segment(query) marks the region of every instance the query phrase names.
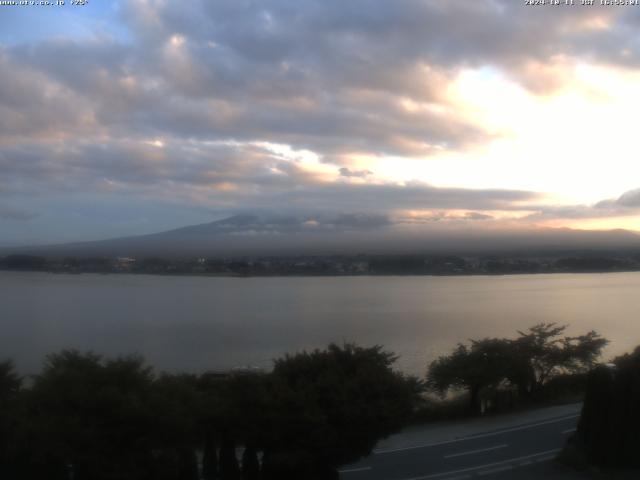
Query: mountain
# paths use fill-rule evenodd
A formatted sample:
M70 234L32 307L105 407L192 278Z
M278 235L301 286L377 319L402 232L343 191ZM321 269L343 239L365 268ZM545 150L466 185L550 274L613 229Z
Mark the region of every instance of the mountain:
M625 230L591 231L564 229L524 229L502 230L479 228L417 228L393 224L386 217L371 215L345 215L334 217L313 217L238 215L221 220L152 234L95 241L31 247L1 248L0 254L25 253L48 256L78 256L185 257L251 255L291 255L356 254L454 253L462 254L516 252L523 255L557 253L565 254L577 251L598 250L640 249L640 235Z

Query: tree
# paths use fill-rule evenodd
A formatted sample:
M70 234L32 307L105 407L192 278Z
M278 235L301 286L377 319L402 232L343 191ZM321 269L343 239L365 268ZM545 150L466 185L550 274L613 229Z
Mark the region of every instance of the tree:
M153 478L172 480L196 480L198 476L196 450L201 442L197 413L200 403L200 393L197 388L198 379L196 375L182 374L164 374L155 379L151 386L151 394L148 400L147 409L155 420L149 433L153 440L150 445L153 452L161 458Z
M31 450L33 456L28 464L31 478L67 479L71 470L77 480L89 479L96 480L111 478L125 479L144 478L150 465L150 433L155 420L148 409L150 389L153 378L152 372L139 357L130 357L108 360L90 352L65 351L47 357L43 372L35 377L33 387L29 393L31 433L34 440Z
M551 378L561 373L573 373L586 372L594 365L608 341L594 331L576 337L562 336L566 329L566 325L559 326L554 323L541 323L530 328L525 332L519 331L519 337L513 341L514 352L512 364L518 367L511 379L513 383L518 385L520 393L531 396Z
M260 466L256 449L254 445L249 445L245 447L242 458L242 474L243 480L258 480L260 477Z
M40 374L35 376L31 389L21 389L21 381L10 363L0 363L0 462L1 478L67 480L194 480L198 477L196 450L203 451L202 477L209 480L296 479L337 478L336 467L369 454L378 439L400 429L411 414L418 398L419 381L391 370L395 357L380 347L362 348L353 345L331 346L326 350L302 353L277 360L272 374L247 374L157 375L137 356L108 359L93 353L68 350L48 356ZM20 436L4 428L15 418L20 418ZM244 447L241 468L236 455L236 446ZM3 447L8 442L19 449L9 455ZM260 450L263 454L262 468L258 459Z
M0 405L3 405L15 398L18 394L22 385L22 379L15 370L15 367L12 361L8 360L0 362Z
M235 455L235 445L241 445L245 448L242 460L242 477L249 480L256 475L256 469L260 470L257 455L257 447L264 444L269 439L265 434L269 428L268 420L265 414L269 407L268 376L262 373L243 372L230 375L222 385L221 393L222 403L222 417L218 423L221 444L220 453L220 475L225 480L236 480L240 475L240 466Z
M42 270L46 265L46 259L42 257L22 254L12 254L0 259L0 266L10 270Z
M427 385L430 389L443 395L451 389L466 389L469 393L471 410L478 413L481 409L480 394L483 389L497 387L503 384L509 384L517 387L521 395L530 397L550 380L558 375L566 373L584 373L594 365L608 341L592 330L584 335L574 337L562 336L567 327L549 323L542 323L531 327L527 332L519 332L519 337L514 340L493 338L494 339L471 340L470 345L459 344L451 354L442 356L430 364L427 375Z
M240 465L236 456L236 446L245 446L245 454L243 458L243 478L251 479L252 472L257 463L257 445L262 443L267 426L264 420L267 399L266 384L267 375L260 373L245 373L224 375L209 373L204 373L198 380L198 388L200 396L200 405L196 414L202 436L203 446L203 475L205 479L221 478L225 480L237 479L240 475Z
M615 359L614 364L602 365L595 368L589 373L585 398L576 434L571 440L567 450L577 449L582 452L588 463L602 466L639 468L640 464L638 453L640 449L640 413L637 408L640 403L640 346L633 353L624 355Z
M416 379L404 376L391 369L396 357L380 347L364 348L349 344L341 346L332 344L327 349L287 356L276 361L270 383L270 408L267 414L271 422L270 435L264 443L264 478L283 480L287 478L337 478L336 467L356 460L370 453L378 440L400 429L411 413L417 400L420 385Z
M427 385L430 389L444 395L449 389L466 389L469 393L469 407L472 412L481 412L480 394L483 388L496 387L510 375L511 361L512 352L510 342L504 339L488 338L481 340L472 340L469 347L463 344L459 344L450 355L441 356L430 364L427 377Z
M221 387L225 380L225 376L207 372L199 377L197 385L200 398L200 404L196 412L197 420L202 437L203 446L202 472L204 480L214 480L218 478L219 468L218 448L219 442L219 427L223 420L222 408Z
M0 363L0 477L7 478L14 476L18 461L16 457L16 445L20 419L18 414L20 405L20 396L22 384L22 379L15 370L14 363L8 360Z

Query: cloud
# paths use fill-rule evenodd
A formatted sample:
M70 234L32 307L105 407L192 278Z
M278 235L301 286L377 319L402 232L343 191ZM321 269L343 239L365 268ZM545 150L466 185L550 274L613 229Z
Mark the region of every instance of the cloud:
M522 204L539 200L540 195L534 192L498 189L439 188L422 182L404 182L352 183L344 176L364 178L370 174L364 172L327 169L324 174L319 165L302 160L296 151L277 153L272 146L252 143L176 141L149 140L143 143L124 139L95 144L81 140L64 142L51 149L47 143L0 149L0 169L12 185L24 185L21 192L41 196L70 193L99 192L155 198L169 197L175 200L232 212L243 210L269 209L286 212L296 211L346 213L353 212L380 212L384 215L401 210L448 209L498 210L520 209Z
M28 210L13 206L0 204L0 220L8 220L23 221L30 220L36 217L37 214Z
M532 204L527 207L535 212L523 218L526 220L547 220L570 219L590 219L633 216L640 214L640 189L635 189L626 192L614 199L606 199L591 205L552 205L536 206Z
M325 223L338 227L342 229L347 228L365 229L372 228L386 227L392 225L392 222L390 218L384 215L374 214L342 214L332 219Z
M186 233L194 231L199 231L203 228L212 229L212 233L227 234L245 234L249 231L251 235L264 234L284 234L307 233L332 233L367 230L391 226L394 222L387 215L375 214L300 214L280 215L268 214L245 213L236 215L210 225L188 227L178 230L179 233Z
M529 218L605 216L630 211L640 202L637 192L591 206L536 206L543 199L539 193L509 189L439 188L424 182L391 182L373 174L377 169L355 158L405 157L427 164L431 157L480 149L499 136L462 107L451 88L464 70L490 67L534 94L547 94L570 84L574 65L589 62L635 69L640 61L637 33L640 11L628 8L529 8L511 0L404 0L399 2L318 0L266 0L259 3L247 0L194 0L188 5L157 0L128 0L119 9L121 27L107 31L127 30L127 35L98 35L88 38L66 37L0 45L0 195L16 204L22 198L46 199L53 195L96 193L154 201L164 198L221 213L268 208L294 214L309 225L381 225L406 210L431 211L429 215L464 221L491 220L494 211L537 212ZM273 145L285 145L290 151L281 153Z
M466 219L471 220L490 220L494 218L492 215L485 214L477 212L469 212L464 215L465 220Z
M364 178L368 176L373 174L373 172L369 170L363 169L365 170L352 170L346 167L339 168L340 175L344 177L357 178Z
M402 216L397 219L397 223L411 225L430 225L437 223L464 224L470 222L489 220L494 220L495 216L477 212L464 212L456 211L436 210L432 211L422 212L417 215Z
M356 184L336 183L310 186L298 192L277 193L276 195L263 197L263 202L276 208L284 208L287 203L295 205L299 208L313 209L321 206L332 211L340 209L347 211L370 211L383 210L388 211L440 209L509 210L519 210L525 208L520 204L534 201L540 198L539 193L514 190L447 188L435 187L422 182L411 182L407 184Z
M266 141L310 149L327 158L353 153L426 157L440 151L469 148L492 138L482 125L463 116L447 90L462 68L492 66L502 70L536 92L562 85L567 65L577 58L594 58L628 64L637 54L627 42L624 56L615 50L633 22L615 9L587 8L530 9L506 0L450 1L408 0L387 5L371 0L349 2L301 0L294 9L286 0L269 0L258 4L233 0L191 2L188 10L169 2L131 0L121 7L122 22L130 28L132 41L123 42L114 38L63 39L7 46L0 50L0 106L4 139L66 138L72 135L122 137L173 137L215 140Z
M287 0L270 0L257 4L233 0L215 2L195 1L188 12L167 2L132 2L134 14L127 13L128 21L141 40L156 46L176 33L187 40L181 46L194 49L199 45L210 50L207 58L218 67L211 76L219 81L211 84L211 90L225 85L244 68L250 68L261 75L242 77L242 87L251 86L254 79L267 80L265 89L272 96L279 88L272 82L274 74L284 81L279 91L295 93L304 89L302 79L310 79L309 90L330 86L339 88L365 85L372 90L382 90L392 94L401 91L415 98L432 99L438 96L439 84L416 82L416 66L427 66L445 73L462 65L496 65L523 78L532 78L537 72L521 71L525 65L545 62L559 56L594 58L608 62L627 63L638 58L633 42L625 41L638 21L638 14L631 9L595 6L589 7L529 8L511 0L480 0L471 4L465 0L406 0L385 5L373 0L355 0L350 2L301 0L293 8Z
M349 153L426 156L438 151L467 148L492 138L483 126L463 116L447 91L461 69L494 66L533 91L546 91L567 82L566 66L583 58L629 66L638 56L633 43L621 42L637 22L636 15L622 15L619 8L526 8L509 0L450 1L408 0L387 5L371 0L349 2L302 0L294 7L286 0L269 0L258 4L234 0L209 1L195 0L187 10L169 2L131 0L121 7L122 22L128 26L133 40L125 42L113 38L63 39L7 46L0 51L0 104L3 132L12 138L54 137L77 135L179 136L183 138L261 140L307 148L328 157Z
M622 194L618 199L614 200L606 200L597 204L595 208L619 207L635 209L640 207L640 189L633 189L635 190L628 191Z

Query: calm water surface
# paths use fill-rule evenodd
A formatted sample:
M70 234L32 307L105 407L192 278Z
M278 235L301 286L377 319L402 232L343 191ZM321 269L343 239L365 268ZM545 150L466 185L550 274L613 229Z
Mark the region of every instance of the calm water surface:
M593 328L611 340L606 356L616 355L640 344L640 273L443 277L383 277L223 278L128 275L59 275L40 273L0 272L0 358L12 357L23 374L38 371L45 354L65 348L90 349L108 355L141 352L155 367L172 371L181 370L196 372L247 365L269 368L274 358L286 352L325 346L330 342L354 341L362 345L382 344L402 356L396 366L410 373L423 373L428 362L460 341L488 336L513 336L518 331L539 322L570 323L570 333L582 333Z

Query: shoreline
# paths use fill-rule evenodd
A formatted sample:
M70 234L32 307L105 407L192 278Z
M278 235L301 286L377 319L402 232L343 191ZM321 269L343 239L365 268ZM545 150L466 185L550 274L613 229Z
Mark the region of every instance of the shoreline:
M640 273L640 269L618 270L600 270L586 271L582 270L568 271L556 271L504 272L500 273L484 272L444 273L376 273L372 272L362 273L338 273L334 272L320 273L289 273L285 274L267 273L263 274L215 273L180 272L152 272L130 271L81 271L77 272L71 271L16 269L0 268L0 272L21 273L45 273L53 275L65 275L74 276L86 274L91 275L123 275L175 277L235 278L322 278L332 277L336 278L353 277L500 277L528 275L576 275L583 274L587 275L602 274Z

